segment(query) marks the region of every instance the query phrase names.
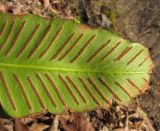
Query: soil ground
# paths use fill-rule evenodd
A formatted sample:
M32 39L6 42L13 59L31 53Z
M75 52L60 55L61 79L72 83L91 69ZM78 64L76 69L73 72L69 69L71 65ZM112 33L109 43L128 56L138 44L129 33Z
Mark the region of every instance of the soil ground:
M80 17L82 22L90 26L97 27L102 27L117 33L127 39L133 41L138 42L149 48L150 53L153 60L155 64L155 68L152 76L150 86L151 88L149 92L145 94L134 100L130 105L124 106L120 106L115 103L112 105L110 109L106 110L99 109L95 111L84 113L78 114L74 114L70 113L67 115L59 116L55 116L48 113L41 116L37 116L36 118L27 118L18 120L10 119L0 118L0 130L4 129L21 131L25 131L29 129L33 131L40 131L45 130L54 131L58 130L75 131L79 130L84 131L90 131L99 130L103 131L114 130L120 131L127 130L146 130L150 131L160 129L160 61L160 0L49 0L0 0L0 11L16 14L31 13L46 17L55 17L55 14L61 17L69 19L76 18Z

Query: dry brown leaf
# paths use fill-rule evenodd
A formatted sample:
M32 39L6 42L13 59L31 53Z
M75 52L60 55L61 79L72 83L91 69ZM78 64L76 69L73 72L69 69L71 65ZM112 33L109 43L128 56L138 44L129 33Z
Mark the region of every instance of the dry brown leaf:
M68 125L66 123L65 119L62 117L59 118L59 119L61 123L63 128L67 131L74 131L74 129Z
M81 123L81 131L95 131L95 130L92 125L91 123L86 120L82 120Z
M6 128L0 125L0 131L8 131Z
M56 115L50 128L50 131L58 131L59 119L59 115Z
M67 131L95 131L94 127L92 125L87 119L87 115L85 114L71 114L69 118L69 120L65 119L64 117L60 117L60 121L61 123L63 128ZM71 123L73 124L68 124L68 122Z
M40 123L34 122L30 128L30 131L42 131L50 126L42 123Z
M124 128L116 128L118 129L114 129L114 131L129 131Z
M28 127L19 120L20 119L15 119L15 125L14 129L15 127L15 131L29 131Z
M50 7L50 1L48 0L43 0L44 7L46 8Z
M109 129L105 126L99 131L109 131Z

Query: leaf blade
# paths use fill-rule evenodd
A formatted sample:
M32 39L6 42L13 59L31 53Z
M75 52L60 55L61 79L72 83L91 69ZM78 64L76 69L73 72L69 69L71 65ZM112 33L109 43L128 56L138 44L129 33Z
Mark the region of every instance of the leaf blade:
M106 108L106 105L111 103L112 98L121 103L126 102L148 89L149 77L149 73L151 69L152 62L147 49L144 47L137 43L132 43L103 29L92 29L78 24L71 20L67 20L57 19L51 20L39 17L34 15L16 16L8 14L0 14L0 64L0 86L2 89L0 92L0 101L5 111L11 116L20 117L40 112L48 111L56 114L68 111L80 112L88 110L92 110L99 107ZM26 107L23 111L22 107Z

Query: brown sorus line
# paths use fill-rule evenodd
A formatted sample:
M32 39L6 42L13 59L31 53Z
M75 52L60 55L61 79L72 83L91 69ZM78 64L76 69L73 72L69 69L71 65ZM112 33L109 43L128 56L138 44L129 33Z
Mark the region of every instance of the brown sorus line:
M27 59L31 58L38 48L39 48L46 37L51 29L52 26L53 25L49 24L46 29L41 39L40 40L31 51L27 58L29 58Z
M121 55L118 55L115 59L115 61L118 61L128 53L132 48L133 47L127 47L119 54Z
M128 65L132 63L144 50L143 48L142 50L141 50L133 57L131 59L127 64Z
M147 83L149 83L147 79L143 78L143 80Z
M144 90L147 90L149 88L149 83L147 79L144 78L142 79L147 83L145 84L146 86L145 86L146 88ZM146 84L147 84L147 85Z
M120 42L118 42L115 46L111 48L111 50L102 57L100 61L102 61L106 59L117 47L122 43Z
M82 84L90 95L94 101L97 105L100 105L99 101L97 99L92 93L88 86L84 81L83 79L79 77L79 79Z
M61 26L55 34L48 46L43 50L39 57L40 58L42 58L50 48L55 41L58 37L60 34L61 31L62 33L62 28Z
M120 88L128 95L131 100L132 98L132 97L129 93L119 82L115 82L116 85Z
M99 89L99 88L95 82L89 77L87 78L90 84L93 85L93 86L102 98L104 101L110 104L110 103L101 92Z
M61 75L58 75L59 78L63 83L73 98L76 103L79 104L79 103L72 91L65 80L63 78Z
M32 88L34 92L38 98L39 101L42 108L43 109L45 109L45 106L40 96L37 91L35 86L29 76L27 76L27 79Z
M68 55L66 54L69 54L73 48L77 45L81 38L82 38L83 34L81 34L78 38L72 45L72 47L71 45L69 49L68 47L68 49L58 60L60 61Z
M72 63L78 59L83 52L91 42L92 42L96 35L93 35L83 46L79 51L73 58L70 62Z
M66 76L66 80L67 79L70 84L71 82L71 84L75 89L81 97L84 103L88 103L87 102L82 94L79 90L75 83L73 81L69 76Z
M132 82L128 77L127 81L134 87L141 93L142 93L144 92L140 90L134 83L135 82Z
M23 86L21 81L16 74L13 74L14 77L20 88L26 102L29 109L31 110L32 108L27 96L24 89L24 86Z
M34 36L40 26L40 24L38 24L38 26L37 24L35 28L28 39L24 45L20 50L18 54L16 56L17 59L24 51L27 47Z
M5 53L5 55L6 57L13 48L18 38L24 27L25 23L25 22L24 20L22 24L19 29L19 30L16 35L13 41L10 46Z
M145 91L149 89L150 88L149 85L149 81L145 78L142 79L146 82L146 83L144 87L146 88L144 89Z
M0 44L0 50L1 50L7 41L10 36L11 33L13 29L15 22L13 21L12 20L11 25L9 29L8 33L5 39L2 44L1 46Z
M0 32L0 37L2 35L4 30L6 26L6 22L5 21Z
M63 50L67 45L73 37L75 33L72 33L67 39L64 43L59 49L55 55L51 57L50 61L51 61L58 57L58 56Z
M154 68L154 64L152 62L148 67L152 68L153 66Z
M153 63L151 68L150 66L149 69L147 73L152 73L152 72L154 65Z
M0 79L1 79L5 89L8 97L10 101L11 105L14 110L16 110L16 108L13 100L9 91L8 85L7 84L5 80L2 72L0 70Z
M111 40L107 40L109 41L105 44L101 45L101 47L94 53L93 54L87 61L87 63L91 62L101 51L102 50L108 45Z
M45 74L46 77L51 84L54 89L56 92L61 102L65 107L66 105L66 104L63 99L56 85L49 75L47 74Z
M122 100L119 98L119 97L109 86L102 78L98 78L99 81L112 93L114 97L120 101Z
M150 56L148 56L137 66L142 66L146 61L149 57L150 59Z
M48 89L47 88L45 84L39 75L39 74L36 73L36 76L37 78L40 82L44 88L52 104L56 107L57 107L56 103L55 102L50 94Z

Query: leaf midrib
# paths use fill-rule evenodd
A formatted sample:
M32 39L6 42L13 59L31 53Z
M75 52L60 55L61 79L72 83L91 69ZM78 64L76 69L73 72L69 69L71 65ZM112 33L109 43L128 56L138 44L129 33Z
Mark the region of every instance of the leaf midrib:
M25 67L25 69L38 70L44 70L57 71L72 72L82 72L91 73L106 74L146 74L146 72L144 71L134 71L136 72L130 71L123 71L113 72L115 73L111 72L98 71L90 70L85 70L73 68L72 69L70 68L62 68L52 67L46 66L30 65L14 64L4 63L0 63L0 67L4 67L8 68L6 67L15 68L20 68L24 69Z

